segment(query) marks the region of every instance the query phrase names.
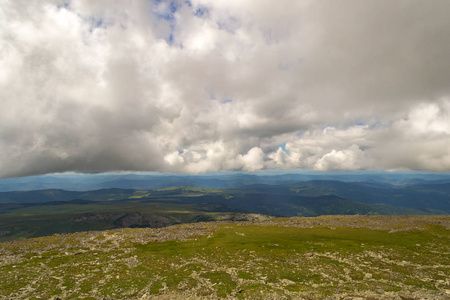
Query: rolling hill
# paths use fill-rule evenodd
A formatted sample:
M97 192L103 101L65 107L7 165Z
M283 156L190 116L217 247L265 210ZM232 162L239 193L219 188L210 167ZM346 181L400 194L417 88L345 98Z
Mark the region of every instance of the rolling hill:
M126 227L160 227L174 224L204 221L248 219L247 214L259 214L284 217L299 216L315 217L321 215L401 215L450 214L450 198L449 183L420 183L400 186L377 182L314 181L278 185L256 184L243 187L222 189L197 187L173 187L149 190L139 190L114 188L89 191L44 190L7 192L0 193L0 241L41 236L50 234L91 230L102 230Z

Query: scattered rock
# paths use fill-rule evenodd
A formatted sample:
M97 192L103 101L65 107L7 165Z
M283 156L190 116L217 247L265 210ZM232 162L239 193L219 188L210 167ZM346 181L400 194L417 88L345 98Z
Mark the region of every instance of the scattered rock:
M291 285L295 284L295 282L288 279L283 279L279 282L283 285Z
M186 224L162 228L115 229L106 231L56 235L39 239L0 243L0 265L6 265L0 276L4 282L24 282L15 290L4 295L0 290L0 299L25 299L32 298L51 299L44 286L52 285L61 292L60 299L74 297L96 299L233 299L241 297L245 299L257 298L274 299L321 299L321 290L333 288L327 299L450 299L449 281L444 279L450 268L441 259L443 251L438 242L424 244L415 252L429 251L437 260L420 264L411 255L386 246L375 247L368 241L363 251L350 254L331 247L324 241L307 242L304 249L310 252L292 251L292 255L279 256L277 251L283 251L284 243L266 242L265 247L279 246L268 257L258 256L259 251L254 248L241 248L237 253L217 246L217 252L236 260L231 263L219 255L209 256L207 243L215 242L202 238L208 236L216 238L215 231L219 229L228 230L246 238L234 237L239 240L250 238L250 234L238 227L250 225L309 228L317 226L324 228L328 226L338 228L343 227L391 230L404 230L426 228L425 224L439 224L447 227L449 217L416 216L412 218L407 216L385 217L340 216L332 217L255 220L251 222L225 222ZM193 256L183 257L174 254L174 260L165 261L162 275L155 272L142 273L149 283L131 288L123 285L134 285L130 278L152 264L158 257L153 250L146 254L148 260L142 259L142 249L152 248L152 242L195 240L201 241ZM110 214L122 226L137 227L151 220L157 223L162 219L148 219L146 214ZM408 269L417 270L411 277L432 283L433 288L426 290L427 282L419 287L404 283L401 271L389 267L404 264ZM76 272L72 275L75 286L65 285L68 280L64 271L80 268L74 261L84 266L89 272ZM181 274L189 270L184 276L181 282L174 285L169 272ZM279 272L280 278L275 277L273 270L281 266L292 273ZM226 281L218 279L223 275L235 285L226 291ZM103 296L107 286L112 286L107 297ZM85 220L94 220L100 216L90 215ZM94 287L86 291L89 282L93 282ZM295 282L287 278L302 278ZM255 285L260 297L255 297ZM62 268L57 271L53 270L56 265ZM214 273L213 277L205 277L209 273ZM262 252L269 250L261 245ZM362 284L361 277L368 281ZM28 272L34 274L27 279ZM27 261L32 263L24 267ZM394 291L390 286L402 292Z

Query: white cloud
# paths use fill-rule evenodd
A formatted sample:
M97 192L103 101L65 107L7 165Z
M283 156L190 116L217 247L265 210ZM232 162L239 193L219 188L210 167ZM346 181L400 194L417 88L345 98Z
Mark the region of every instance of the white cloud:
M347 170L357 170L362 169L366 161L364 154L357 145L353 145L346 149L338 151L334 149L330 152L326 154L319 159L314 166L314 169L324 171Z
M240 157L237 158L242 161L243 165L242 169L246 171L255 171L263 169L264 165L263 158L264 153L263 152L259 147L255 147L251 149L250 149L247 154L238 156Z
M197 172L241 169L250 171L275 168L305 168L326 170L393 169L450 170L450 87L447 82L450 77L449 3L445 0L419 1L356 0L342 1L281 1L275 5L268 1L230 1L192 0L190 6L184 1L131 1L20 1L4 0L0 8L0 176L10 176L69 171L152 170L182 172Z

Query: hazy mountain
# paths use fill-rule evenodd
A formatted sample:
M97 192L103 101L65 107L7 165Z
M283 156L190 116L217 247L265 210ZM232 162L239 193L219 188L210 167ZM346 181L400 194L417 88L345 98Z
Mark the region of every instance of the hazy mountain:
M295 183L315 180L328 181L382 183L393 185L440 183L450 183L450 174L444 173L406 172L402 173L372 172L336 172L332 173L322 172L306 172L304 173L282 174L260 173L221 173L202 175L174 175L157 173L153 174L71 174L35 176L14 178L0 179L0 191L24 191L46 189L61 189L73 191L87 191L106 188L116 188L146 190L176 186L192 186L214 188L226 188L241 187L259 184L278 185Z
M325 180L316 180L285 184L274 185L266 184L249 184L255 181L253 177L246 177L245 186L240 187L215 189L205 188L170 188L149 190L144 194L133 189L111 188L88 191L69 191L58 189L27 191L0 192L0 203L36 203L80 199L96 201L106 201L128 199L150 199L161 198L182 199L194 192L195 198L188 198L189 202L202 201L206 203L220 203L230 205L244 211L278 215L306 215L293 207L303 205L299 199L305 199L332 196L341 201L346 200L361 204L378 205L413 209L417 212L432 214L450 213L450 183L425 183L402 185L395 185L379 182L348 182ZM348 211L348 213L367 213L372 211L376 213L388 213L367 208L360 211ZM172 178L171 183L180 182L180 178ZM336 213L342 213L339 208L335 206ZM313 202L307 202L307 206L311 206ZM310 214L317 215L323 213L317 212ZM347 203L346 207L353 206Z
M153 177L150 183L140 176L133 175L126 179L115 178L116 181L105 181L101 183L126 187L139 183L143 188L138 190L129 188L105 188L88 191L71 191L60 189L44 189L32 191L20 191L0 192L0 239L13 239L59 233L92 230L100 230L123 227L148 227L190 222L241 219L234 214L260 214L289 217L293 216L346 215L397 215L450 214L450 183L439 183L440 181L421 181L411 184L394 185L383 181L356 181L316 180L291 182L297 176L287 175L260 176L237 174L210 178L183 176ZM162 186L181 182L191 185L149 189L144 188L150 184ZM200 187L212 183L232 186L224 188ZM82 182L83 178L78 178L74 182ZM101 180L111 180L108 175Z

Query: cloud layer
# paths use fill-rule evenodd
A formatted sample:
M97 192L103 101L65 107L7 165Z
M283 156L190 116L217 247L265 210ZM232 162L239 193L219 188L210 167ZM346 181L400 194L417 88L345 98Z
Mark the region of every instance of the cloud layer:
M5 177L68 171L95 172L127 170L134 171L203 172L208 171L306 168L315 170L406 169L450 171L450 26L450 4L447 0L287 1L204 0L178 1L99 1L77 0L68 1L4 0L0 8L0 176Z

